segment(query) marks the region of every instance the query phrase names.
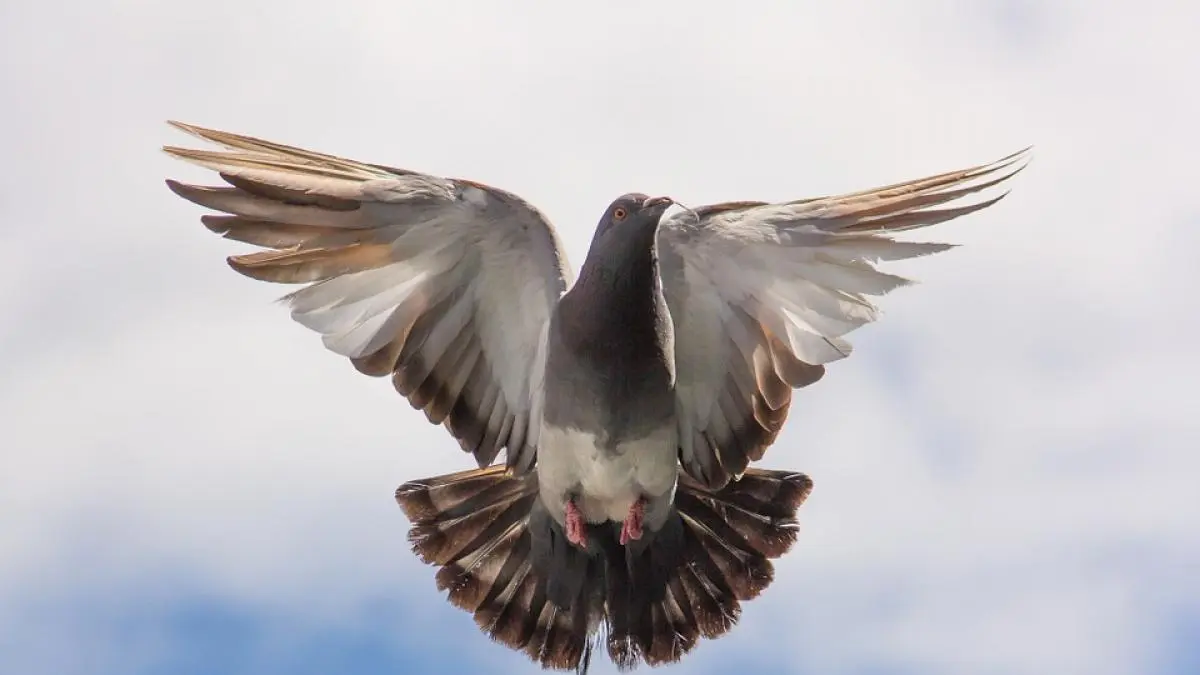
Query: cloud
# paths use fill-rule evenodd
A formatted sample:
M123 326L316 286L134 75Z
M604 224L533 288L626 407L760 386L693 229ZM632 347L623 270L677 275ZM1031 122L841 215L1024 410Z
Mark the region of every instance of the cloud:
M1194 300L1199 213L1190 167L1200 95L1188 85L1190 32L1200 12L1182 3L1149 11L1117 2L919 2L889 8L856 3L760 7L707 4L526 6L209 2L201 12L142 2L6 7L0 26L0 82L8 93L0 175L0 348L3 354L0 550L0 669L21 672L175 672L199 663L234 672L274 672L304 654L341 670L348 652L364 654L359 671L436 655L447 669L497 659L517 673L527 666L477 634L469 618L443 602L403 539L408 525L390 498L400 481L470 465L451 440L381 382L362 378L271 301L285 291L231 274L221 258L241 249L202 230L197 209L168 193L161 178L200 179L205 174L161 156L160 144L190 142L161 123L172 117L372 161L482 180L527 196L556 222L577 268L601 208L625 190L668 193L692 204L747 198L783 199L853 190L989 160L1034 142L1036 158L1001 205L929 233L962 249L892 267L923 282L882 300L884 318L852 336L857 352L797 398L789 424L763 465L806 470L817 486L802 512L802 538L731 636L702 646L682 668L714 670L744 658L786 672L1164 673L1196 660L1183 639L1200 608L1193 480L1200 437L1191 388L1200 373Z

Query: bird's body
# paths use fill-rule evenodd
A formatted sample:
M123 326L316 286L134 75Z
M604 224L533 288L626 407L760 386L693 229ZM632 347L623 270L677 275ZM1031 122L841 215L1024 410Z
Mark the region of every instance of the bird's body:
M949 245L896 241L891 235L964 216L999 201L999 197L962 207L937 207L1005 181L1023 167L1024 152L985 165L851 194L774 203L731 202L664 216L672 200L632 192L612 202L602 217L574 284L556 234L542 213L516 196L484 184L351 160L178 123L176 127L226 147L227 153L168 148L170 154L220 172L227 188L167 183L179 196L227 214L202 218L211 231L266 249L228 259L234 269L255 279L307 285L285 297L297 322L322 334L324 344L370 376L390 376L397 390L433 422L444 425L480 468L404 483L395 497L414 524L409 537L420 558L438 567L437 585L489 635L549 668L586 669L598 635L619 667L677 662L704 637L717 638L735 625L743 602L757 596L773 579L772 562L795 542L796 511L812 487L807 475L751 467L773 443L788 416L794 390L820 380L827 364L850 354L843 335L876 318L867 296L879 296L910 282L875 269L874 263L936 253Z
M559 301L551 317L545 367L542 442L537 469L542 499L558 522L566 524L567 502L575 502L586 523L624 522L634 505L644 498L650 527L657 529L665 518L678 472L674 395L673 329L658 272L656 239L659 216L669 203L665 201L646 218L630 218L598 233L577 281ZM650 199L644 195L627 195L609 209L634 210Z

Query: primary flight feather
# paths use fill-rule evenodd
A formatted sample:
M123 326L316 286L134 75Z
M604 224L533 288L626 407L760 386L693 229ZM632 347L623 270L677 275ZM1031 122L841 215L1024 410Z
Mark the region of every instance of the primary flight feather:
M819 381L827 364L851 353L845 335L877 317L871 299L910 282L875 265L942 251L950 245L897 241L893 235L967 215L996 203L1002 195L965 205L950 203L998 186L1026 166L1028 149L985 165L845 195L772 203L747 201L705 206L666 215L674 200L631 192L614 200L600 218L586 259L574 281L556 232L541 213L518 196L481 183L361 162L172 121L175 127L225 148L219 151L165 147L169 154L218 172L227 185L209 188L167 181L178 196L224 214L201 217L211 231L265 250L228 258L231 268L255 279L303 286L284 297L296 321L321 334L324 344L370 376L390 376L397 390L473 455L480 468L406 483L395 496L413 524L409 537L418 556L439 568L436 583L494 639L526 653L545 668L586 670L597 636L620 667L676 662L704 637L719 637L736 623L743 602L759 594L773 579L772 563L795 541L795 513L812 488L804 474L752 468L774 441L786 420L793 390Z

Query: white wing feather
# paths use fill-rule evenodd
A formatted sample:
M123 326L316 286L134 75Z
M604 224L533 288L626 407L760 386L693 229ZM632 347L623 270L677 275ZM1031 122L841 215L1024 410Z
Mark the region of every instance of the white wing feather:
M549 315L571 276L555 232L540 212L514 195L481 184L359 162L239 135L175 123L178 128L227 148L226 153L168 147L167 153L218 172L231 187L200 187L167 182L183 198L230 215L203 217L206 226L226 237L271 249L229 258L232 268L255 279L308 285L284 297L296 322L320 334L327 349L351 359L360 370L371 375L392 375L396 388L434 422L443 423L482 466L507 447L509 465L519 471L529 470L536 458L540 377L535 380Z
M744 202L710 206L673 215L660 225L659 244L664 290L674 323L681 461L692 476L715 489L741 473L750 461L759 459L773 441L786 418L791 389L813 383L823 375L823 365L850 355L851 347L843 336L878 317L871 299L912 282L875 268L874 263L916 257L950 249L951 244L898 242L890 235L960 217L994 204L1005 195L962 207L934 208L1002 183L1025 167L1029 155L1027 149L991 164L856 193L775 204Z

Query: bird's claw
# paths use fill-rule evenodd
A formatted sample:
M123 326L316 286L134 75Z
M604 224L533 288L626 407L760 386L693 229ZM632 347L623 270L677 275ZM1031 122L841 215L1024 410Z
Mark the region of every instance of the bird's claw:
M569 542L582 549L586 549L587 543L586 523L581 513L573 500L568 500L566 504L565 523L566 536Z
M643 534L643 523L645 499L640 496L631 506L628 514L623 524L620 536L620 542L622 546L626 545L631 541L640 539Z

